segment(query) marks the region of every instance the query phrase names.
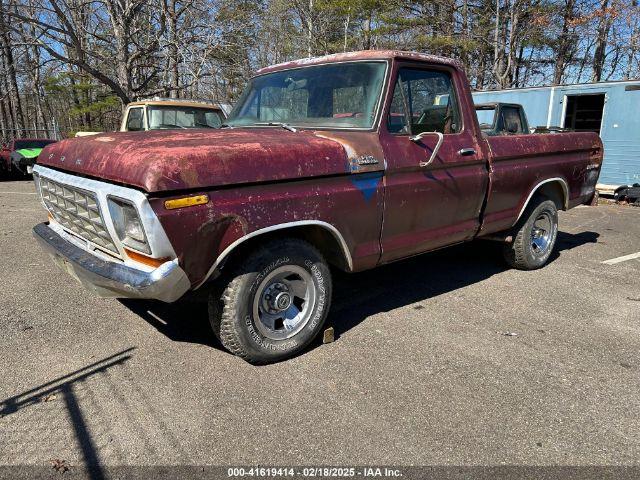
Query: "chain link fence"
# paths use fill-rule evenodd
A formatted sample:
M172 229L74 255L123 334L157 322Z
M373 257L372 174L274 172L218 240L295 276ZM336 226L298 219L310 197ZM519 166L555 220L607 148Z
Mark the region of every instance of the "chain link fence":
M0 144L5 145L16 139L40 139L61 140L62 137L59 129L55 123L50 126L46 126L46 128L35 128L13 129L0 129Z

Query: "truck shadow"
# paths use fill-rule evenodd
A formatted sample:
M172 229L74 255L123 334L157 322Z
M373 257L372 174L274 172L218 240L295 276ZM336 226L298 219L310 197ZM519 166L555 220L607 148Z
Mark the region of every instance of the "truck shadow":
M101 420L108 421L103 418L92 418L81 408L78 396L78 390L91 391L95 388L92 382L108 374L110 370L119 368L132 358L135 347L131 347L35 387L0 401L0 419L15 414L21 410L54 400L58 396L62 402L58 410L63 408L66 412L77 443L81 451L86 477L95 480L101 480L107 478L99 454L98 442L87 421L92 419L94 427ZM54 421L54 426L34 424L32 417L25 417L29 423L23 426L19 441L25 442L25 449L41 440L35 436L40 435L50 427L50 435L55 436L53 430L57 428L63 428ZM51 459L52 468L58 471L60 475L69 469L65 460ZM53 478L54 473L42 475L42 478Z
M208 309L205 301L182 300L172 304L153 301L126 299L119 299L121 303L135 313L161 333L173 341L200 344L226 351L212 332L208 319Z
M371 271L352 274L338 273L334 279L334 299L329 321L334 327L337 336L354 327L371 315L414 304L414 309L426 308L418 302L451 292L485 280L511 268L502 260L502 245L494 242L477 241L459 245L387 265ZM559 232L556 247L549 261L554 262L561 256L562 252L588 243L596 243L599 236L597 232L584 232L577 234Z
M477 241L414 257L368 271L354 274L334 272L333 293L333 302L326 326L333 326L337 337L356 326L370 316L412 304L417 309L424 308L419 302L438 295L457 290L484 280L509 269L502 259L501 245L493 242ZM206 302L180 301L174 304L165 304L160 302L133 300L120 300L124 305L173 341L201 344L224 350L212 332L208 320ZM588 243L596 243L600 234L588 231L577 234L559 232L556 247L550 261L555 261L566 251Z

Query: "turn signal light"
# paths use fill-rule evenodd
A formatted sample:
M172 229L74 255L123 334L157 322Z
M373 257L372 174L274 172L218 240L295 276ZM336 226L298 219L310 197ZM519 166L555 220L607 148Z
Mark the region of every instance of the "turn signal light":
M164 202L165 208L169 210L187 207L205 204L209 202L209 198L208 195L195 195L197 196L192 196L175 199L167 200Z
M124 248L125 253L130 259L143 264L156 268L164 263L170 259L168 258L162 258L158 259L149 257L126 248Z

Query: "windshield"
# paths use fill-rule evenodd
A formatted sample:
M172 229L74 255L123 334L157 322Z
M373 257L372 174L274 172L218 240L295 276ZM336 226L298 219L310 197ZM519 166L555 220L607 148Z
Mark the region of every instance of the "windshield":
M284 123L296 126L313 127L372 128L375 119L376 109L382 89L386 64L382 62L354 62L350 63L320 65L271 73L253 78L226 123L232 126L242 126L273 123Z
M148 106L148 117L149 129L192 128L219 128L222 123L222 118L219 112L216 110L204 108L167 106Z
M494 121L495 112L495 108L484 107L481 109L476 109L479 124L480 124L481 128L486 129L493 127Z

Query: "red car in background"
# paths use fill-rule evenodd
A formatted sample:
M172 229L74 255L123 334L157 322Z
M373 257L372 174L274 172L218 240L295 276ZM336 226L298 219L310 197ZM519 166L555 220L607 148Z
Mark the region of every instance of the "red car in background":
M0 150L0 172L7 174L16 173L24 175L30 174L33 167L40 153L44 147L56 141L48 139L34 139L26 138L24 139L16 139L4 144Z

